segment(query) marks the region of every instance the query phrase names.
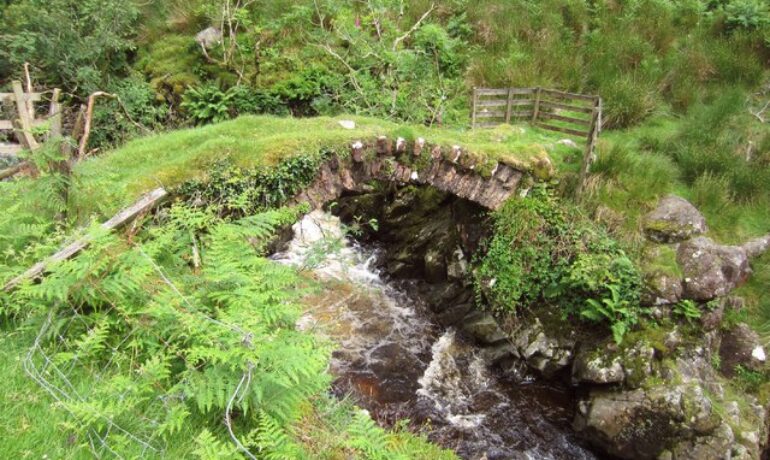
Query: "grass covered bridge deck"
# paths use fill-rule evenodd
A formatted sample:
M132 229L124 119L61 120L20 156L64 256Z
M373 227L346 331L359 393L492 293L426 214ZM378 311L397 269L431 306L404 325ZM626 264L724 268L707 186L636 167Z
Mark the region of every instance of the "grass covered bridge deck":
M353 142L374 143L379 136L385 136L394 142L401 137L411 146L417 138L424 138L428 146L440 145L448 157L453 146L460 146L465 157L472 158L481 175L492 171L498 162L525 171L532 171L539 162L551 162L558 170L567 161L579 161L580 150L559 141L562 136L525 125L517 126L502 125L494 129L465 131L417 126L407 126L372 118L343 116L335 118L324 117L300 119L263 116L246 116L224 123L198 128L181 130L135 140L121 148L77 164L73 172L74 179L70 197L70 211L81 220L95 213L108 216L137 199L141 194L160 186L172 188L187 180L205 178L213 165L225 160L245 169L276 165L283 159L325 151L348 153ZM355 121L355 129L347 129L340 125L341 120Z

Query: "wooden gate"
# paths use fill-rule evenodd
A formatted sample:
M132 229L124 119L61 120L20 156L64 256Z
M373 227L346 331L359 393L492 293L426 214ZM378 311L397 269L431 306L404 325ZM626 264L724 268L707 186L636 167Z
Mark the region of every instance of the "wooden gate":
M0 93L0 104L6 105L10 104L17 115L15 119L7 120L0 119L0 131L11 132L18 143L0 141L0 155L16 155L24 149L35 150L39 145L36 135L46 135L50 137L61 135L61 106L59 102L60 90L56 89L52 91L47 114L41 117L38 116L35 104L44 102L43 93L31 92L25 92L20 81L14 81L12 85L13 93Z
M504 123L519 122L527 122L542 129L563 133L585 141L586 147L580 174L578 194L582 191L586 176L595 157L595 146L602 128L602 99L598 96L580 94L541 88L474 88L472 108L472 128L494 127Z

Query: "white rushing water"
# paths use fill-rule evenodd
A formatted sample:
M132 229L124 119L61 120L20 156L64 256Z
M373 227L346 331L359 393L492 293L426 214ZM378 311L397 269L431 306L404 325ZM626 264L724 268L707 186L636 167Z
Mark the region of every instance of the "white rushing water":
M293 226L294 237L286 250L273 256L277 261L313 271L329 287L326 294L298 323L299 328L324 332L339 344L330 366L341 394L352 393L367 410L380 419L409 418L416 422L431 420L430 437L455 450L465 459L489 459L525 458L529 459L594 458L590 453L574 443L564 428L556 427L544 417L550 406L538 406L541 392L536 386L517 388L500 381L481 356L478 349L465 341L452 329L442 331L430 318L418 299L384 281L376 268L377 252L360 246L348 238L339 219L323 211L313 211Z

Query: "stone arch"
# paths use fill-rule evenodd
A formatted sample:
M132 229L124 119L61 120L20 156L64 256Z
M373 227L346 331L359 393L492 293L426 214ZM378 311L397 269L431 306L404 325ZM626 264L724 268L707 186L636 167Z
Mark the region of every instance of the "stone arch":
M294 199L298 202L308 202L314 209L338 198L344 193L353 193L365 191L368 183L375 181L394 183L400 185L417 185L430 186L480 205L488 210L496 210L510 197L530 186L533 181L532 176L525 169L498 162L490 174L484 174L476 168L476 164L466 156L459 145L448 148L436 145L429 148L424 139L418 138L410 149L402 137L393 142L385 137L380 137L374 142L367 143L360 141L351 142L348 156L336 155L322 164L314 182Z

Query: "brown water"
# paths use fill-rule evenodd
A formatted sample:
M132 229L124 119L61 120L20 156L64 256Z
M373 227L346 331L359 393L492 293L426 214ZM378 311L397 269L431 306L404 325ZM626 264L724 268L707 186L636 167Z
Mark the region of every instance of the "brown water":
M573 415L570 390L566 387L525 378L514 381L502 377L485 362L478 348L464 340L452 329L444 330L434 321L417 293L384 281L373 267L377 257L376 251L360 247L346 237L338 219L316 210L294 226L295 236L287 250L273 257L283 262L311 268L325 282L326 290L311 303L315 306L298 322L298 327L326 334L340 345L332 357L331 370L336 377L333 389L341 396L351 396L385 426L407 417L416 428L426 430L431 439L454 450L465 459L594 459L594 455L577 441L568 427Z

